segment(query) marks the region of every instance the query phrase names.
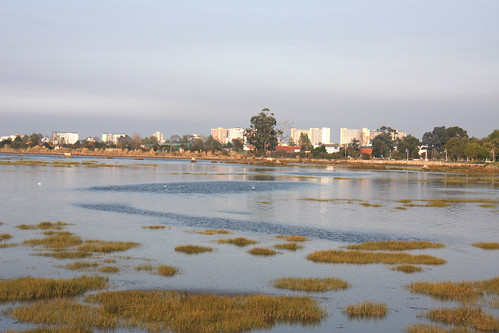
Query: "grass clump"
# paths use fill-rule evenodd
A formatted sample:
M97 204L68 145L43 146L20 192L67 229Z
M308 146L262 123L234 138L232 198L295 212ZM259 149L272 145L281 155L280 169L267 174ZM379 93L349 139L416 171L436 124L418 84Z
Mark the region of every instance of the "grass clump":
M104 266L100 268L99 267L99 271L103 273L118 273L120 271L119 267L115 266Z
M451 205L446 201L442 200L441 200L429 200L429 202L424 206L429 207L447 207Z
M360 244L348 245L346 247L347 249L364 250L377 250L400 251L422 249L435 248L435 249L444 247L444 244L425 241L395 241L375 241L365 242Z
M152 225L148 226L144 226L141 228L148 229L154 229L152 230L159 229L163 229L166 227L163 225Z
M467 327L483 331L490 331L495 332L499 331L499 320L492 315L483 312L481 308L457 307L459 308L445 308L433 309L425 313L425 317L430 320L446 324L450 324Z
M349 283L345 281L338 278L299 278L296 277L292 278L281 278L273 281L273 286L277 288L284 289L296 290L316 292L321 292L325 291L345 289L349 287Z
M474 243L471 245L487 250L495 250L499 249L499 242L479 242L478 243Z
M224 229L207 229L203 231L196 232L197 234L208 235L225 234L232 234L232 232L228 230Z
M497 277L492 279L483 281L468 281L454 282L450 281L430 282L423 281L413 282L406 287L413 293L425 294L437 299L444 300L452 300L464 303L475 303L477 299L485 294L499 294L499 277Z
M42 246L46 248L59 248L59 249L76 246L82 244L82 241L80 237L71 234L67 235L58 235L50 236L40 239L33 239L24 241L23 244L31 246Z
M467 328L459 328L455 327L445 328L443 327L430 324L425 324L420 323L416 324L413 324L406 328L406 332L409 333L471 333L471 331Z
M248 246L246 245L255 244L259 242L242 237L236 237L238 238L226 239L222 239L218 240L218 243L221 244L232 244L236 246L243 247Z
M286 239L286 241L291 242L300 242L309 241L310 239L304 236L294 235L284 236L286 235L279 235L275 237L279 239Z
M274 245L274 248L282 250L296 251L297 249L301 249L304 247L300 245L299 245L295 242L292 242L288 243L278 244Z
M343 250L323 250L321 251L317 251L310 254L306 257L307 259L315 262L330 263L364 264L373 264L377 263L392 264L415 264L438 265L446 263L445 260L435 257L427 255L412 255L401 252L369 252L354 250L345 251Z
M367 319L374 318L378 319L383 318L387 316L387 308L386 304L382 303L377 303L366 301L360 304L356 305L349 305L342 311L351 319Z
M43 234L47 236L52 236L56 235L63 236L67 236L72 235L72 233L68 231L62 231L48 230L43 232Z
M146 264L142 265L135 266L135 270L140 271L150 271L154 270L154 266L153 265L149 265Z
M0 242L3 241L8 240L12 238L12 235L11 235L7 233L2 233L4 234L0 234Z
M422 267L408 264L404 264L406 265L398 265L394 267L391 268L391 270L394 270L399 271L409 274L420 272L424 269Z
M51 257L57 259L79 259L91 257L93 255L91 252L81 251L73 251L55 250L57 251L47 252L39 252L34 254L40 256Z
M89 252L104 253L108 253L121 251L125 251L132 248L138 247L141 244L134 242L107 241L95 240L88 240L78 248L81 251Z
M188 254L197 254L205 252L209 252L213 251L213 248L209 247L198 246L194 245L181 245L183 246L179 246L175 247L175 251L180 252L182 252Z
M49 229L53 229L58 230L62 229L66 226L71 225L70 223L67 223L59 221L55 223L44 221L46 222L40 222L40 223L36 225L32 225L22 224L16 227L23 230L38 229L44 230Z
M159 275L166 276L170 277L171 276L175 275L178 271L179 270L175 267L166 265L159 265L157 269Z
M89 290L100 289L107 287L107 278L96 276L84 276L71 279L50 279L27 277L23 277L14 279L0 280L0 301L33 300L38 299L79 295Z
M18 245L17 243L0 243L0 249L5 248L14 247Z
M81 270L98 267L99 265L98 263L94 262L93 262L78 261L71 264L68 264L64 266L66 269L75 270Z
M253 248L248 251L250 254L258 256L272 256L276 254L277 254L277 252L271 249L258 247L257 248Z
M365 207L382 207L382 205L380 204L372 204L367 202L363 202L359 205L361 205Z

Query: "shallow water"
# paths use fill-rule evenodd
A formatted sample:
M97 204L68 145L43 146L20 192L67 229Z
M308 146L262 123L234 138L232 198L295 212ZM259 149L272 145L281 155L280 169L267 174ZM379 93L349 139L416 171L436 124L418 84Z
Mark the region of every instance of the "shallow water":
M302 295L307 293L274 289L271 284L272 279L291 276L310 277L337 277L348 281L353 287L343 291L307 294L317 298L329 313L329 317L316 326L282 325L273 328L271 332L374 332L401 331L411 323L425 321L416 316L428 308L453 304L435 301L426 296L409 293L404 286L415 280L483 280L499 275L497 251L486 251L470 246L475 241L499 241L498 205L482 208L479 203L463 202L444 207L408 207L404 210L394 208L404 205L396 200L411 199L413 204L422 205L433 199L476 199L499 200L498 184L448 183L441 181L448 175L407 171L354 171L330 166L324 167L296 166L276 168L203 162L193 163L186 161L77 158L65 159L55 157L31 156L21 157L2 155L0 161L21 159L54 162L81 162L68 167L49 165L0 165L0 197L1 217L0 233L9 233L14 236L9 242L21 243L27 239L42 237L39 230L20 230L14 227L22 223L36 224L42 221L63 221L73 223L67 229L84 238L141 242L141 247L108 256L117 260L122 271L110 276L112 290L160 288L236 294L251 294L256 293ZM446 259L449 263L439 266L425 266L423 272L410 275L390 270L387 265L334 265L313 263L305 259L307 254L319 249L336 249L349 243L387 239L408 240L430 240L445 243L445 249L416 251ZM19 246L0 250L0 279L27 275L45 277L69 277L82 274L59 267L72 261L34 256L32 247ZM271 258L254 257L247 253L248 248L240 248L215 242L221 238L243 236L260 242L259 246L270 247L283 241L274 237L283 234L298 234L314 239L303 244L305 248L294 252L283 252ZM385 302L390 310L388 317L382 320L350 320L340 312L347 305L365 300ZM135 271L134 266L145 263L174 265L181 270L181 274L168 278ZM214 247L214 252L190 256L174 251L175 246L193 244ZM0 314L0 330L30 327L15 322L4 314ZM192 232L220 228L234 231L233 235L202 235ZM166 229L148 230L142 226L164 224ZM486 309L497 316L498 310ZM364 207L367 203L381 207ZM0 309L12 307L5 303Z

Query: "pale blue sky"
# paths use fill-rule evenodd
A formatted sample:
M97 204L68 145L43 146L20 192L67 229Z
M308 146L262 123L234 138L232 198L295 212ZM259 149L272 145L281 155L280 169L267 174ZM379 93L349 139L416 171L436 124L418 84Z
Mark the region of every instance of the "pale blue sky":
M277 120L299 128L331 127L333 141L339 142L339 128L375 128L385 125L404 130L418 137L435 126L461 126L474 136L482 138L499 127L499 1L462 0L298 1L102 1L0 0L0 134L64 131L78 131L83 136L99 136L104 132L138 132L143 136L149 136L158 129L167 135L193 133L208 134L211 127L248 127L250 117L266 106L275 113Z

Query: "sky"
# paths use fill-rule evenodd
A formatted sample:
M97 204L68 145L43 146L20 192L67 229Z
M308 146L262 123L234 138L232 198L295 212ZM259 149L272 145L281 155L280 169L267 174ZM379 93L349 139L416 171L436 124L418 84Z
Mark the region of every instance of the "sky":
M140 133L144 138L159 130L167 137L173 134L209 134L211 127L250 127L250 117L267 108L272 110L281 128L331 127L332 141L338 143L340 127L376 129L384 125L407 132L419 138L436 126L461 126L472 136L483 138L499 126L499 0L354 0L348 1L240 0L184 0L180 1L130 0L0 0L0 135L41 133L49 135L53 131L77 131L81 137L99 136L103 133Z

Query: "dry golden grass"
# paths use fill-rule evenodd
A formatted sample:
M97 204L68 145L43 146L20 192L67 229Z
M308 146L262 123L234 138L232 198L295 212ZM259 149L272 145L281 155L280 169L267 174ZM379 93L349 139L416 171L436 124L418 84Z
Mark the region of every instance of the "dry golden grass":
M154 270L154 266L152 265L151 265L143 264L145 265L141 265L135 266L135 270L140 271L144 270L146 271L150 271Z
M435 249L444 247L444 244L425 241L390 241L373 241L350 245L344 247L348 249L363 250L376 250L399 251L422 249L435 248Z
M163 225L152 225L148 226L144 226L141 228L148 229L154 229L152 230L159 229L163 229L166 227Z
M61 251L57 250L59 251L45 252L39 252L35 253L35 255L48 257L52 257L56 259L78 259L87 258L92 256L94 255L90 252L80 251L65 251L63 250Z
M104 267L100 267L98 270L103 273L109 273L113 274L114 273L118 273L120 271L119 267L115 266L102 266Z
M193 245L182 245L184 246L179 246L175 247L175 251L180 252L182 252L188 254L197 254L205 252L210 252L214 250L210 247L205 247Z
M71 225L70 223L67 223L59 221L55 223L49 222L42 222L36 225L30 225L22 224L17 226L17 228L24 230L35 229L42 229L40 230L52 229L59 230L66 226Z
M400 252L369 252L354 250L323 250L314 252L308 255L307 259L315 262L330 263L364 264L373 264L377 263L392 264L414 264L437 265L443 264L447 261L439 258L427 255L412 255Z
M72 270L83 270L91 268L94 268L99 266L99 264L95 262L78 261L74 262L75 263L65 265L64 268Z
M446 201L442 200L441 200L429 200L429 202L424 206L431 207L447 207L451 205Z
M453 327L447 328L430 324L425 324L419 323L417 324L413 324L406 328L406 332L409 333L471 333L471 331L467 328L457 327Z
M342 311L351 319L358 319L356 318L365 319L374 318L378 319L386 317L388 312L386 304L380 303L374 303L369 301L365 301L360 304L354 305L349 305Z
M279 235L275 237L279 239L286 239L286 241L291 242L300 242L309 241L310 239L304 236L292 235L287 236L283 235Z
M196 232L197 234L208 235L225 234L232 234L232 232L228 230L222 229L207 229L203 231L200 231Z
M159 265L157 269L159 275L166 276L170 277L171 276L175 275L178 271L179 270L175 267L166 265Z
M401 200L397 200L397 202L402 203L410 203L413 201L409 199L403 199Z
M12 238L12 235L11 235L7 233L2 233L4 234L0 234L0 242L3 241L8 240Z
M278 244L274 245L274 248L282 250L296 251L297 249L301 249L304 247L300 245L299 245L295 242L289 242L291 243L286 243Z
M481 308L457 307L459 308L443 308L433 309L425 313L425 317L430 320L446 324L450 324L467 327L488 332L499 332L499 319L495 318L493 315L483 312Z
M59 248L59 249L76 246L82 244L82 241L80 237L76 236L69 234L71 235L60 235L48 236L44 238L40 239L35 239L27 240L23 242L24 245L35 246L42 246L48 248Z
M407 208L402 206L397 206L395 207L394 208L394 209L401 210L407 210Z
M79 247L79 251L89 252L104 253L108 253L121 251L125 251L132 248L138 247L141 244L134 242L107 241L95 240L88 240Z
M72 233L68 231L62 231L48 230L43 232L43 234L47 236L52 236L56 235L63 236L67 236L72 235Z
M0 249L5 248L14 247L18 245L17 243L0 243Z
M487 250L495 250L499 249L499 242L479 242L478 243L474 243L471 245Z
M382 205L380 204L372 204L367 202L363 202L359 205L361 205L365 207L382 207Z
M437 299L444 300L452 300L464 303L475 303L477 299L485 294L499 294L499 277L488 280L480 281L470 281L454 282L450 281L430 282L421 281L417 282L413 282L407 286L411 292L416 293L425 294Z
M226 239L222 239L218 240L218 243L221 244L230 244L235 245L240 247L244 247L251 244L255 244L259 242L242 237L236 237L238 238Z
M115 263L117 262L116 259L109 258L107 259L103 259L102 262L105 263L109 264L110 263Z
M93 333L90 330L73 328L57 327L52 326L50 327L41 327L20 331L8 330L4 333Z
M272 256L276 254L277 254L277 252L271 249L258 247L257 248L253 248L248 251L250 254L258 256Z
M101 289L107 287L107 278L96 276L84 276L71 279L50 279L27 277L23 277L14 279L0 280L0 301L33 300L37 299L58 297L79 295L88 290Z
M296 277L292 278L281 278L273 281L273 286L277 288L284 289L296 290L318 292L334 290L339 290L348 288L349 286L348 282L345 281L338 278L299 278Z
M399 265L391 268L391 270L394 270L399 271L409 274L420 272L424 269L422 267L408 264L404 264L406 265Z

